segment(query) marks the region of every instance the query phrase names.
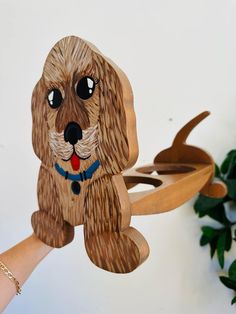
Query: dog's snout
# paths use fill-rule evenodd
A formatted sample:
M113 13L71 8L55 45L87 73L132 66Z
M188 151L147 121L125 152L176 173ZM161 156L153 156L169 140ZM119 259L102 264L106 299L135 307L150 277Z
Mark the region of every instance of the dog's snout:
M70 143L72 145L76 144L78 140L81 140L82 138L82 130L80 126L75 122L72 122L68 123L64 131L64 137L65 141Z

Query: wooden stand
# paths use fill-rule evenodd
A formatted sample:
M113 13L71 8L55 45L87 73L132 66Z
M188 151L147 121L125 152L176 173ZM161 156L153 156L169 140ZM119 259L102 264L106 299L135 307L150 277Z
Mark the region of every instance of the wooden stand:
M211 182L214 175L214 162L211 156L207 153L199 148L187 145L186 140L189 134L196 125L209 115L209 112L203 112L188 123L179 131L175 138L171 147L158 154L154 159L154 163L129 170L124 173L124 179L128 190L129 189L140 183L153 185L156 188L143 192L129 193L130 201L132 204L132 215L142 215L155 214L169 211L181 205L194 196L198 192L210 197L219 198L224 197L227 193L226 186L221 182ZM157 173L155 176L151 173Z

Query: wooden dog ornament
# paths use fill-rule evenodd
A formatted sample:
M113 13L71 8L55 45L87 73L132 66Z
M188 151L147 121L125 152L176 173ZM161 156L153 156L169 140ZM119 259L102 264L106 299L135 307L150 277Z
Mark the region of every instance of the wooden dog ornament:
M132 91L127 77L113 62L104 56L91 43L74 36L61 39L52 49L45 62L42 76L34 89L32 97L32 116L33 120L32 139L34 151L41 161L37 187L39 210L32 214L32 224L34 232L46 245L58 248L64 246L73 240L75 226L84 224L84 238L86 250L91 261L100 268L117 273L125 273L133 271L148 257L149 251L148 244L140 232L130 226L131 214L152 214L172 209L180 205L202 189L203 193L221 197L225 192L225 187L218 185L212 185L211 181L214 171L212 158L201 150L183 144L189 132L188 126L180 133L171 150L162 152L155 160L153 164L137 169L130 173L122 173L126 169L131 168L136 162L138 155L138 149ZM127 189L141 182L154 185L155 189L141 193L128 193ZM190 126L190 130L207 115L203 112L203 116L197 117ZM152 171L157 171L160 175L151 175Z

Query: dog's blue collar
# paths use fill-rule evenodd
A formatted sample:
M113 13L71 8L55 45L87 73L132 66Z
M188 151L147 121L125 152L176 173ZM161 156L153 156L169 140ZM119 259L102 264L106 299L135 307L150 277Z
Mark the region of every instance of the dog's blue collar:
M89 179L91 179L93 175L100 165L100 161L98 160L97 160L85 171L81 172L77 174L73 174L66 171L58 165L58 163L55 164L55 168L60 175L72 181L83 181Z

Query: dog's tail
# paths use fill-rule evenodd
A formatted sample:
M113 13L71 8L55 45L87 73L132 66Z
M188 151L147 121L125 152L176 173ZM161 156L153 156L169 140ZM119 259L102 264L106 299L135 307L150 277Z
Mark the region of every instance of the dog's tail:
M173 141L172 147L175 147L183 144L187 142L186 141L189 135L194 128L203 120L208 116L210 115L210 113L209 111L205 111L195 117L181 128L179 132L176 135Z
M212 162L212 158L208 154L204 153L199 155L199 148L192 146L186 145L186 141L188 137L191 132L203 119L207 117L210 113L209 111L205 111L200 114L184 125L176 135L170 148L168 148L160 152L154 159L154 163L161 162L174 162L185 161L185 162L189 161L198 160L198 162L202 161L207 162L205 161ZM191 154L189 154L189 149L191 146ZM188 146L188 154L186 150Z

